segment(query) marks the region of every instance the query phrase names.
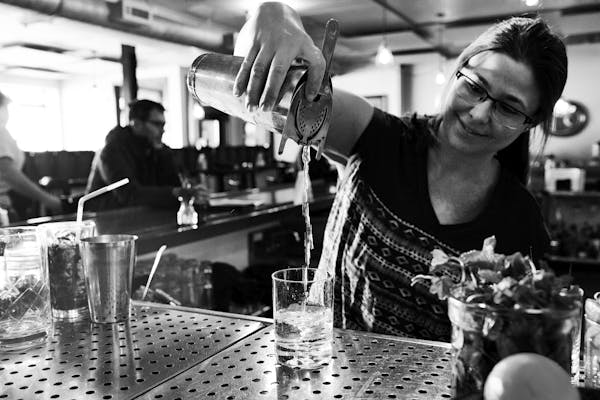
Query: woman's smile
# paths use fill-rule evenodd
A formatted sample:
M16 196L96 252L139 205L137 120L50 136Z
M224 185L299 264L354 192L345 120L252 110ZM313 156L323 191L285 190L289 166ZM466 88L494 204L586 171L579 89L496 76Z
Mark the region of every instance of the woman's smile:
M456 115L456 119L461 127L468 135L485 138L489 137L489 135L483 134L471 128L463 121L459 115Z

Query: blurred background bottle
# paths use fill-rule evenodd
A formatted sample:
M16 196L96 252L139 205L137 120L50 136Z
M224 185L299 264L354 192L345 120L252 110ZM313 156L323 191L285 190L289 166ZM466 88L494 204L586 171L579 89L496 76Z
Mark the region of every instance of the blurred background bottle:
M0 207L0 227L4 227L9 225L10 221L9 222L9 217L8 210L5 209Z
M194 208L194 197L189 197L179 196L178 199L180 201L180 205L179 209L177 213L177 222L179 226L183 226L198 225L198 214Z
M204 261L201 265L201 291L199 301L199 307L207 309L213 309L213 292L212 263Z

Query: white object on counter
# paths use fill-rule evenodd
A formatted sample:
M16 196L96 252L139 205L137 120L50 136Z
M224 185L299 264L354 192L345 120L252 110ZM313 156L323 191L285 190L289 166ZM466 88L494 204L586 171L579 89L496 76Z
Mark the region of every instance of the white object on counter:
M570 191L575 192L581 192L584 190L585 182L585 170L580 168L550 168L545 170L545 187L547 191L552 192L557 191L557 181L566 180L570 180Z
M5 209L0 207L0 227L4 227L9 225L10 224L8 211Z
M581 400L575 387L571 385L569 374L553 360L539 354L529 353L517 353L503 359L495 365L485 382L483 395L485 400Z

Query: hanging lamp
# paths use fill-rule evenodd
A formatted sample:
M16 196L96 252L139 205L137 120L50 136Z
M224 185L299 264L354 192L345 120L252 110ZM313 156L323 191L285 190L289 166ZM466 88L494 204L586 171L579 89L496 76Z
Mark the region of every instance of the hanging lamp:
M382 17L384 30L383 34L382 41L378 47L375 59L377 64L382 65L388 65L393 63L394 57L388 46L387 41L387 20L386 16L387 10L387 1L384 2Z

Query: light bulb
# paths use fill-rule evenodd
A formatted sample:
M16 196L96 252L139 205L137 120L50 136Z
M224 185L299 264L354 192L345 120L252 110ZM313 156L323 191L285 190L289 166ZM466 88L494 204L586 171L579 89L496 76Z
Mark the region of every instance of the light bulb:
M445 83L446 79L444 74L441 70L439 71L438 71L435 77L435 83L439 85L443 85Z
M539 5L539 0L524 0L525 5L529 7L534 7Z
M205 112L204 108L200 105L196 103L194 103L192 112L195 119L199 120L203 120L205 117Z
M386 47L384 43L381 43L378 48L376 56L376 63L381 65L385 65L393 63L394 59L394 57L390 50Z

